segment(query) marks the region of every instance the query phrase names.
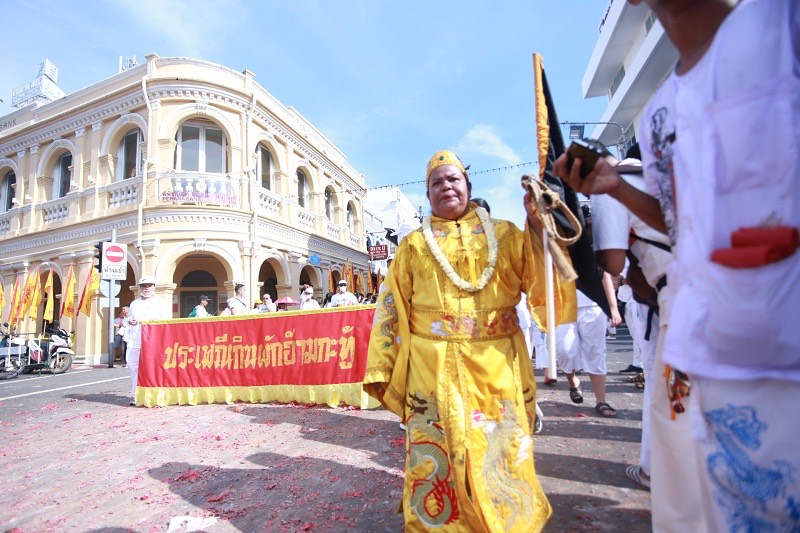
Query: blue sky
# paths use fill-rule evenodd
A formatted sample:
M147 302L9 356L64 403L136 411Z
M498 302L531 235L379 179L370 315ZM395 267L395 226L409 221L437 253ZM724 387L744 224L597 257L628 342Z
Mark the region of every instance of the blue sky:
M48 57L59 69L58 85L68 94L116 74L119 55L136 55L142 63L146 53L199 58L256 74L256 81L287 106L293 106L342 151L371 187L424 180L425 163L432 153L443 148L455 149L473 172L474 194L490 201L495 217L523 221L519 176L536 170L534 165L491 172L480 171L535 161L532 52L541 52L560 120L597 121L606 105L605 98L582 100L580 83L598 34L597 29L608 0L534 0L513 2L340 0L334 1L274 0L193 0L48 1L0 0L4 34L0 80L0 116L10 113L11 90L32 80L38 63ZM426 208L424 184L401 187L412 202Z

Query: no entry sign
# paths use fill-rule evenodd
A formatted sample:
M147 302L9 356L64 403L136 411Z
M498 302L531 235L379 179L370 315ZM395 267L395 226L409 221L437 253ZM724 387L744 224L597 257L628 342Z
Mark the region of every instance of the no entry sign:
M127 277L127 246L114 242L103 242L103 257L101 275L101 279L106 280L120 280L124 281Z

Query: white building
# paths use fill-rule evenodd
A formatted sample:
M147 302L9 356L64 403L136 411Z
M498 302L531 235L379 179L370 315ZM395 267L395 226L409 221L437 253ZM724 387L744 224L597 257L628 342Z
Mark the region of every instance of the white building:
M209 296L214 310L232 294L235 283L244 283L251 302L270 292L274 298L290 295L296 298L301 284L312 283L321 298L340 277L345 262L366 273L368 266L364 221L365 178L348 163L344 155L295 109L283 105L255 81L254 72L239 72L205 61L183 58L161 58L151 53L144 64L129 67L107 79L47 104L36 99L0 120L0 275L7 302L1 312L6 321L15 280L37 270L42 282L52 269L55 280L54 295L61 295L64 278L71 267L76 274L78 299L94 263L94 245L116 233L118 242L128 246L127 276L119 296L121 306L129 303L136 295L136 282L142 275L155 276L157 296L172 304L173 317L186 317L201 295ZM90 316L62 319L62 327L77 330L76 353L96 363L107 348L107 309L100 309L97 296ZM41 331L42 308L38 308L39 323L23 322L22 331Z
M367 236L372 239L372 244L386 244L389 248L389 258L393 257L396 246L386 238L387 232L391 232L400 228L405 224L411 224L421 217L421 213L417 210L403 192L396 185L369 189L365 197L365 203L371 206L383 223L383 228L379 236L377 233ZM384 278L388 270L388 262L384 261L373 261L372 271L375 275L379 272Z
M621 145L624 150L636 141L639 124L643 108L655 91L671 73L677 61L677 52L652 11L644 3L634 6L623 0L610 0L599 27L599 36L582 81L583 98L606 96L608 104L593 131L587 136L601 141L608 146Z

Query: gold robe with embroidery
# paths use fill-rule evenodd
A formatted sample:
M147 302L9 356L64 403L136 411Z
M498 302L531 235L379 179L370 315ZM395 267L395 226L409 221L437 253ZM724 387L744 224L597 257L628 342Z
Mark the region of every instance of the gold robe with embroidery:
M534 470L532 433L535 413L535 381L526 345L520 329L515 308L523 291L527 294L529 307L540 326L545 304L543 253L540 239L528 229L524 233L510 222L493 220L499 250L494 274L483 289L474 293L461 290L451 282L428 248L421 229L409 234L400 244L379 296L369 349L364 389L402 419L407 427L403 512L407 531L438 529L446 531L539 531L552 513ZM488 263L488 241L473 204L467 215L456 221L432 217L434 238L457 274L464 280L476 285ZM575 283L556 282L556 313L559 324L576 320Z

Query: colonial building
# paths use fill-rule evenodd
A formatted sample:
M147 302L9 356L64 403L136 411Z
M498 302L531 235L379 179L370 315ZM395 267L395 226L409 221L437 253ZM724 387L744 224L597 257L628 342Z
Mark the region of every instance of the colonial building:
M153 54L143 63L77 92L45 104L34 102L0 119L0 275L7 300L2 317L6 321L15 280L37 269L43 285L48 271L54 271L54 295L61 295L66 274L73 266L78 298L94 262L94 245L116 233L116 242L127 245L127 278L122 284L118 305L126 305L136 297L136 282L143 274L157 278L157 296L172 304L173 317L186 317L201 295L209 296L213 310L232 296L234 283L244 283L251 304L267 291L275 298L298 295L300 284L311 283L321 298L340 277L346 262L362 273L368 269L364 223L365 180L336 148L295 109L282 104L255 81L252 71L237 72L220 65L188 58L161 58ZM97 295L89 317L61 318L62 326L77 331L76 353L98 363L107 352L108 316ZM41 331L41 306L38 325L27 319L19 328L23 331Z
M599 26L598 38L582 81L584 98L607 97L608 104L598 122L589 137L597 139L609 146L619 145L623 152L636 141L642 110L656 90L670 74L678 60L677 52L654 13L644 3L633 6L625 0L610 0Z

